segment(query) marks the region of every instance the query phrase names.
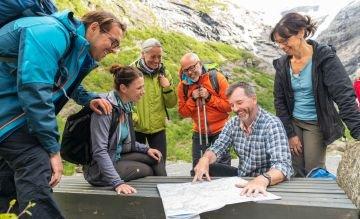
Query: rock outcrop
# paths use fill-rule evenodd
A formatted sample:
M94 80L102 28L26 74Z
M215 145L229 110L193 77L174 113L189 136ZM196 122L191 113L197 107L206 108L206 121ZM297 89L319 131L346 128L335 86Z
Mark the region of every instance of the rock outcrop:
M198 6L199 3L193 3L180 0L143 0L139 1L119 0L103 0L101 5L97 5L97 1L91 0L84 0L89 8L94 9L99 7L113 12L118 15L131 27L141 28L146 27L159 27L165 30L174 31L182 33L200 40L208 40L227 43L236 47L245 49L255 54L256 63L260 63L257 67L267 72L275 72L271 64L274 57L280 56L280 52L273 43L270 42L269 35L272 27L264 23L263 12L252 11L233 1L227 0L207 4L208 10Z
M337 54L342 61L348 74L354 74L358 68L360 70L360 1L354 1L350 3L338 13L330 25L329 28L322 32L316 39L320 42L331 44L335 46L337 50Z
M337 181L340 187L345 191L348 196L359 209L360 207L360 151L360 142L358 141L352 145L347 148L343 154L342 159L339 165L337 173Z

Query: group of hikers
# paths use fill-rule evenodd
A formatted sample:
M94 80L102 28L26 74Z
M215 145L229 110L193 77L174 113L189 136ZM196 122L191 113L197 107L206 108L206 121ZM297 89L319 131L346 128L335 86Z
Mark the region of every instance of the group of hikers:
M109 54L117 52L126 31L126 25L111 13L103 11L89 12L80 19L75 18L71 12L65 11L46 16L24 17L8 23L0 29L0 56L18 57L16 62L9 62L0 59L0 104L4 106L0 110L0 212L6 211L9 201L15 197L18 201L18 209L23 210L30 200L37 204L31 211L34 218L64 218L53 198L52 188L59 183L63 171L56 115L71 97L79 105L88 106L94 111L91 116L92 161L83 167L85 179L94 186L112 186L117 193L130 194L137 190L125 182L147 176L166 176L165 164L166 158L166 126L167 108L178 106L178 112L183 117L190 117L193 121L192 149L193 167L190 173L195 181L210 180L210 176L254 176L243 188L242 195L255 195L266 192L267 188L293 176L304 177L315 167L325 167L326 146L344 135L344 121L353 138L360 140L360 114L352 84L333 47L308 39L316 30L315 24L310 17L294 13L286 14L271 31L270 38L285 54L273 63L276 71L274 86L276 117L258 105L254 86L245 82L236 82L230 85L223 74L204 65L196 53L191 52L184 54L180 61L179 75L180 81L177 87L162 61L163 47L157 39L151 38L142 42L140 58L129 66L121 66L115 63L109 71L113 76L114 89L104 94L90 93L82 87L81 82L90 71L97 67L97 62ZM113 107L120 109L115 131L110 133ZM232 146L239 159L239 167L231 167L229 150ZM235 115L230 118L231 111Z

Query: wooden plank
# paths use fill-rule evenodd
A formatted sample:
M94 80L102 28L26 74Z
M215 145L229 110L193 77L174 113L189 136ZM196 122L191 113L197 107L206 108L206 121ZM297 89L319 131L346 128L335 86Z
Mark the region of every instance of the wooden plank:
M276 185L276 188L290 188L294 189L298 188L305 189L303 188L316 189L322 189L326 190L339 189L338 185L336 183L332 182L333 183L320 184L311 182L311 185L309 182L305 183L303 182L299 183L293 182L291 183L286 182ZM154 181L154 180L150 181L138 180L130 182L129 184L136 186L136 185L153 186L159 183L159 182L164 183L178 183L191 182L187 180L183 180L175 179L177 180L172 179L170 180L158 179L158 181ZM62 181L65 182L63 186L84 186L89 184L84 180L74 179L67 179Z
M160 198L153 198L130 196L111 196L91 194L83 194L59 193L55 193L55 198L61 209L66 219L110 219L114 218L129 219L158 219L165 218L164 209L163 211L162 203Z
M230 205L215 211L202 214L200 218L266 218L273 219L277 218L282 219L289 218L293 219L330 218L343 218L358 219L359 211L351 202L344 193L337 185L335 181L329 180L295 179L289 182L285 182L269 188L269 191L283 198L280 200L273 200L264 202L250 203L243 203ZM130 196L118 195L109 187L94 187L90 185L81 177L64 177L59 186L54 189L55 197L64 213L67 218L85 218L89 219L94 218L165 218L163 207L159 195L156 185L159 183L174 183L191 182L191 177L148 177L130 182L129 184L137 187L138 193Z
M155 218L165 218L164 212L160 198L151 198L131 196L126 197L122 196L106 196L102 195L98 196L94 194L68 194L65 193L55 196L62 209L66 218L90 219L94 218ZM230 205L215 211L202 214L200 218L222 218L226 219L237 218L252 218L283 219L287 218L296 219L319 219L323 218L332 219L347 218L352 219L356 219L358 214L356 210L352 211L346 208L309 206L307 205L299 205L290 203L286 205L280 205L276 203L260 203L243 203Z
M348 209L328 208L319 208L314 206L280 205L282 206L259 203L255 204L251 203L243 203L239 204L228 205L218 210L201 214L201 219L228 219L232 218L243 219L255 219L278 219L282 218L291 219L353 219L358 218L358 212L354 211L349 211Z

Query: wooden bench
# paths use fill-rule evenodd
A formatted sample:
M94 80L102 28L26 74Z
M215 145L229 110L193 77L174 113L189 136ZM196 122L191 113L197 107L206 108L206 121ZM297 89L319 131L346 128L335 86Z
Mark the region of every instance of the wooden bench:
M201 214L201 218L225 218L276 219L359 219L359 211L347 197L342 189L332 180L321 180L311 179L295 178L290 181L271 187L267 190L282 197L282 199L255 203L243 203L228 205L218 210ZM54 190L55 198L61 209L65 217L69 219L114 218L135 219L158 219L165 218L162 202L156 187L157 183L174 183L191 182L191 177L148 177L128 183L137 189L138 193L130 196L118 195L110 188L94 187L90 185L84 180L82 176L72 176L70 177L63 177L62 181Z

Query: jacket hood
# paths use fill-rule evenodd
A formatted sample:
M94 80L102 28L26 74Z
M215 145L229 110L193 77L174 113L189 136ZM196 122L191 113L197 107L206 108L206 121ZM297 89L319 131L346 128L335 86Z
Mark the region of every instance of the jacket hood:
M64 10L66 11L57 12L51 15L52 16L56 18L69 32L70 35L75 35L76 41L83 45L89 50L90 45L88 41L85 36L86 35L86 31L85 26L82 22L74 17L74 13L68 10ZM97 67L98 63L94 60L92 60L94 68L95 67ZM89 56L93 59L90 54L89 52Z
M133 104L132 102L126 103L125 104L121 102L121 103L119 102L117 97L118 95L116 90L113 90L107 93L104 93L99 95L100 97L105 99L109 101L113 106L117 107L126 113L130 113L132 110Z
M99 94L100 97L105 99L109 101L112 105L116 106L120 106L119 105L116 98L114 92L116 91L114 90L111 91L107 93L105 93Z
M160 63L159 68L152 70L148 67L146 65L142 58L140 58L134 62L134 65L144 74L150 75L161 74L165 74L164 65L163 63ZM131 65L133 65L132 63Z
M330 45L319 43L313 40L308 40L307 42L314 47L314 59L317 60L317 65L319 65L325 60L336 55L336 51L335 47L329 44Z
M51 15L52 16L54 17L64 25L69 31L73 32L77 32L80 27L84 25L78 20L76 18L75 20L74 13L68 10L64 10L66 11L57 12ZM85 33L85 28L83 28L84 33L83 36Z

